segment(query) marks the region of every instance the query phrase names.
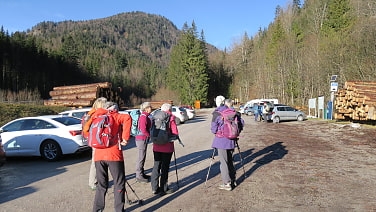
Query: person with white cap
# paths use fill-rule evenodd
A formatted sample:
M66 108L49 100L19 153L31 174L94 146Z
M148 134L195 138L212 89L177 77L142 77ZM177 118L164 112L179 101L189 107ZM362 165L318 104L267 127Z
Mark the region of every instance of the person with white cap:
M236 170L233 163L233 157L234 149L236 145L237 138L235 139L231 139L221 136L217 136L218 132L223 124L223 118L221 113L225 111L230 110L235 113L235 111L239 121L238 124L240 132L243 128L244 122L241 118L240 114L233 109L232 110L233 105L233 101L230 99L226 99L222 96L217 96L216 101L217 107L213 113L212 112L213 116L211 124L211 132L216 135L213 140L212 147L217 150L220 161L220 169L223 183L219 185L219 189L230 191L236 186Z

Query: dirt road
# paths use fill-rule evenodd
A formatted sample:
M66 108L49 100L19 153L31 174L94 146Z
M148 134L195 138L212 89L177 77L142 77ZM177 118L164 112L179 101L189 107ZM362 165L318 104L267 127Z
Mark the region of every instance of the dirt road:
M212 166L207 184L205 182L211 155L213 151L210 147L213 136L209 133L211 110L202 110L196 119L178 126L185 147L176 144L176 159L180 189L172 194L161 197L152 195L150 184L136 184L134 172L136 153L135 145L130 145L124 152L126 158L126 172L129 183L143 201L144 205L134 204L126 206L127 211L283 211L376 211L376 129L355 125L330 123L320 120L309 120L302 122L283 122L278 124L254 122L251 116L244 116L246 126L239 143L245 169L241 166L238 150L234 156L237 170L238 186L232 191L224 191L216 188L221 182L219 172L219 162L216 156ZM0 211L33 211L37 212L46 211L91 211L94 195L87 185L90 158L90 154L68 156L61 161L49 163L37 158L20 158L9 160L6 165L0 168ZM111 187L108 191L105 211L113 211L113 192ZM169 178L172 188L177 188L174 160L172 161ZM152 160L151 144L149 144L146 165L147 173L151 174ZM137 200L128 186L129 199Z

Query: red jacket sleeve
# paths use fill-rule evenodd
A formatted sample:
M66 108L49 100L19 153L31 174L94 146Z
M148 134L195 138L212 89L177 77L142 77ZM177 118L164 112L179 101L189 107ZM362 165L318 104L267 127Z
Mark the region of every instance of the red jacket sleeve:
M122 114L116 113L116 116L114 117L121 127L122 129L122 139L128 141L130 138L130 133L132 122L131 116L128 114Z

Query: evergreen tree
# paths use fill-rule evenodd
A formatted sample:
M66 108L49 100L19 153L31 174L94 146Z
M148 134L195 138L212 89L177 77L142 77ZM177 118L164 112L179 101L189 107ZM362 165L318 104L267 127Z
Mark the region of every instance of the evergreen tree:
M183 27L181 36L176 46L173 47L170 62L168 69L168 86L177 91L180 95L182 104L192 104L198 100L204 103L207 101L208 89L208 63L204 41L203 31L199 40L195 23L193 21L191 28L185 23Z

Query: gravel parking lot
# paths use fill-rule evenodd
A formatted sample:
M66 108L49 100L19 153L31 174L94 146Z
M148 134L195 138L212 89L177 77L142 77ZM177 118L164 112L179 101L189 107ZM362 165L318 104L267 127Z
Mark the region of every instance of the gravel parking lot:
M207 184L205 181L212 153L211 144L213 137L209 130L212 109L199 111L197 118L179 126L179 130L185 147L175 144L179 188L175 193L161 197L152 195L150 185L136 183L134 174L136 153L135 144L130 144L124 152L127 178L129 183L143 201L142 205L136 203L126 206L126 211L288 211L376 211L376 128L353 124L337 123L312 119L301 122L282 122L278 124L255 122L252 116L243 116L246 126L239 143L244 166L241 165L238 149L234 155L237 169L238 186L232 191L219 190L217 186L221 183L218 156L214 159ZM60 211L91 211L95 192L91 191L87 185L91 153L68 156L57 162L46 162L39 158L11 158L0 170L0 211ZM177 178L173 159L171 165L169 179L172 188L177 189ZM113 187L108 189L106 211L113 211ZM145 168L150 175L152 166L152 146L150 143ZM138 199L127 186L129 197L133 202Z

